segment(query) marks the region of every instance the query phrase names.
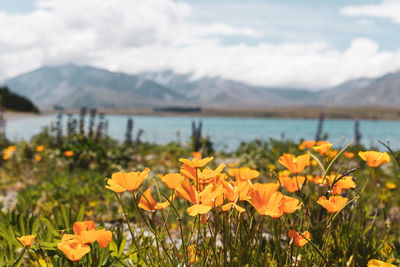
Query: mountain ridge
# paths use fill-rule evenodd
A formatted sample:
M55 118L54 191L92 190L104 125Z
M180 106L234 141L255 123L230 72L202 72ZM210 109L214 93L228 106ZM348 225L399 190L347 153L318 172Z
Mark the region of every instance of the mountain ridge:
M78 108L82 106L117 109L130 108L153 108L171 106L177 106L190 107L197 106L217 108L222 107L258 107L301 106L396 106L400 105L400 72L390 73L376 79L366 78L355 79L325 90L315 91L299 88L288 88L253 86L245 83L217 77L207 77L195 78L190 74L176 74L171 71L155 72L144 72L136 74L128 74L120 72L114 72L89 66L80 66L72 64L57 66L45 66L24 74L19 75L3 82L13 91L29 98L40 108L48 109L58 105L67 108Z

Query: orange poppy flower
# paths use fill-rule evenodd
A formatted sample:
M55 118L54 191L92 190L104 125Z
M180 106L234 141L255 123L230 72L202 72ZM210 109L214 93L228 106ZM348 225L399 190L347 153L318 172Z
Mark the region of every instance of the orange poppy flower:
M67 157L72 157L74 154L74 152L70 150L68 150L64 152L64 155Z
M217 198L223 193L223 189L221 185L217 186L210 184L205 187L201 192L197 192L188 180L184 180L180 185L176 187L176 194L180 197L185 199L190 202L195 204L187 209L189 215L194 216L198 214L204 214L211 210L212 207L222 204L222 199L223 198ZM219 203L216 202L219 199Z
M35 157L35 161L38 162L42 161L42 157L40 155L36 155Z
M324 196L323 196L319 198L320 199L316 202L322 206L331 213L335 213L341 210L346 204L348 200L347 198L340 196L331 196L330 195L329 200Z
M16 146L12 145L13 146L9 146L3 150L3 160L7 160L11 158L11 157L14 153L16 149Z
M169 206L170 204L170 202L168 200L163 202L159 202L157 203L155 202L150 190L151 189L147 189L144 193L144 196L142 196L138 205L138 207L143 209L147 211L150 211L161 210ZM170 201L173 201L174 197L173 195L170 199Z
M273 218L277 218L281 216L285 213L291 213L300 208L299 201L293 198L285 196L281 193L277 191L279 185L274 183L260 184L256 183L258 184L254 184L252 190L250 191L251 201L250 202L257 211L259 213L264 216L269 216Z
M90 220L89 221L75 222L73 225L73 230L78 239L80 240L82 244L89 244L95 242L97 237L97 234L95 230L95 222Z
M204 166L208 163L213 160L213 157L209 157L202 159L194 158L191 160L186 159L182 158L179 159L179 161L193 168L199 168Z
M144 171L130 172L127 173L121 172L114 173L111 178L112 179L107 179L107 181L108 185L105 186L106 188L118 193L123 192L127 190L132 192L136 190L143 183L144 179L148 176L148 172L150 171L147 167Z
M350 152L345 152L343 153L346 158L352 158L356 155L354 153Z
M345 176L335 182L332 188L332 192L335 194L341 195L343 192L343 190L351 189L356 187L356 185L351 176ZM331 185L333 182L332 180Z
M196 180L197 172L196 168L193 168L186 164L185 164L180 167L180 174L183 176L192 180Z
M299 148L302 150L304 150L305 148L309 148L311 149L314 145L315 147L316 141L312 140L307 140L309 141L304 141L300 144Z
M389 163L390 161L391 160L389 155L385 151L384 153L375 151L367 151L363 152L361 151L357 154L365 161L366 161L369 166L373 168L380 166L378 165Z
M87 220L89 221L75 222L74 222L73 226L73 230L75 235L64 235L71 238L72 239L73 237L83 244L89 244L94 242L97 241L102 248L102 246L106 247L111 241L112 234L111 231L107 231L103 229L97 230L96 231L95 222L91 220Z
M318 177L313 177L312 182L318 185L323 183L324 180L322 176L316 176ZM326 179L324 183L326 184Z
M328 153L329 153L332 146L332 144L327 142L328 143L317 144L317 146L314 146L313 149L314 151L319 152L320 155L328 155Z
M212 208L212 207L207 205L201 204L195 204L188 208L187 211L190 216L195 216L199 214L205 214L209 212Z
M218 176L223 170L225 168L225 164L221 164L214 170L207 168L203 169L202 171L198 171L198 181L200 184L204 184L215 183Z
M105 229L101 229L96 231L97 232L97 236L96 240L101 248L106 248L108 246L112 239L112 232L110 231L106 231Z
M230 202L226 204L221 207L222 211L226 212L227 211L228 211L233 208L235 208L239 213L240 211L240 213L245 211L245 209L241 207L234 202Z
M231 168L236 168L238 165L237 161L236 163L228 163L228 167Z
M306 154L296 157L293 155L284 153L279 159L278 162L285 167L295 174L301 173L304 169L305 167L310 165L310 156Z
M331 144L327 141L324 140L316 142L315 146L319 146L325 144Z
M240 181L231 182L233 181L229 182L224 181L221 183L224 189L224 197L229 200L227 201L234 202L238 199L242 201L247 199L249 198L248 194L251 187L251 183L248 181L244 182L239 180Z
M83 231L86 231L95 230L95 222L91 220L87 220L87 221L78 222L74 222L73 226L73 230L76 235L80 235Z
M301 247L308 243L308 240L311 240L311 234L307 231L303 232L302 235L298 234L295 230L290 230L288 234L288 236L291 240L292 238L294 243L297 247Z
M196 192L189 180L185 179L175 188L176 194L180 197L194 204L195 202L196 204Z
M27 247L31 246L34 242L36 235L37 234L32 234L34 235L28 235L22 236L18 238L17 239L26 247Z
M196 152L192 152L192 156L195 158L200 159L202 158L202 153L198 151Z
M214 170L207 168L206 168L201 171L186 164L185 164L180 168L180 172L183 176L201 184L207 184L211 183L216 182L220 173L222 172L226 165L222 164L221 164Z
M331 159L332 159L337 156L339 151L335 149L336 150L333 150L329 151L327 156Z
M127 189L126 188L119 185L116 180L110 179L108 177L107 181L107 185L105 186L106 188L118 193L121 193L127 191Z
M302 187L305 181L306 180L304 176L297 176L292 178L287 176L284 176L279 178L279 181L282 187L284 187L291 193L293 193L300 190Z
M251 180L259 176L259 172L248 167L242 167L240 168L232 168L228 170L228 174L231 176L235 177L236 180L243 180L241 181Z
M367 267L395 267L395 265L375 259L371 259L368 263Z
M185 178L185 177L178 173L169 173L171 174L163 175L159 175L160 178L170 189L175 190L175 189Z
M280 210L285 214L287 214L295 212L296 210L301 208L301 205L299 201L295 198L283 195L283 198L280 206Z
M90 221L74 222L73 227L74 234L64 234L61 241L58 245L58 249L64 252L67 258L73 261L78 261L86 254L90 251L90 247L87 245L97 241L100 247L104 248L108 246L112 239L112 235L111 231L106 231L105 229L95 230L95 225L94 221L88 220Z
M193 265L193 263L198 261L199 259L197 255L195 254L196 252L196 245L194 244L195 245L190 245L187 247L189 260L191 265L192 263Z
M45 148L43 145L40 145L36 147L36 151L39 152L43 152Z
M68 259L74 262L78 261L86 254L90 252L90 247L81 243L78 239L73 239L69 236L68 235L64 235L61 241L58 245L58 249L62 251L66 256Z
M196 195L196 202L211 206L218 206L222 204L222 201L218 203L217 204L218 196L222 196L223 192L223 188L222 185L210 184L209 184L200 192Z

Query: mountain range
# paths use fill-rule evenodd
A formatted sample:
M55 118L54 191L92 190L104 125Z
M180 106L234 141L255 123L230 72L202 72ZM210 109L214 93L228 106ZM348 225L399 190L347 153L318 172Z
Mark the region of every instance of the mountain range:
M376 79L362 79L352 80L335 87L317 91L308 90L303 88L283 88L254 86L241 82L215 77L204 77L196 79L190 74L176 74L171 71L155 72L146 72L133 75L109 71L88 66L80 66L70 64L59 66L45 66L35 70L4 81L4 85L6 85L14 92L29 98L41 109L50 109L57 105L66 108L79 108L83 106L114 109L139 108L149 108L173 106L190 107L196 106L217 108L222 107L253 107L257 108L279 106L400 106L400 72L392 73Z

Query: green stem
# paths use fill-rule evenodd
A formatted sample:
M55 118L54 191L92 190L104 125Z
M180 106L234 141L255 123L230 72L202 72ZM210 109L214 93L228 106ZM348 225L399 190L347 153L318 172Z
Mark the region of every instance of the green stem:
M132 239L133 242L136 248L138 248L138 244L137 243L131 226L129 220L127 212L122 200L122 196L118 193L116 193L118 201L119 201L124 213L124 216L128 226Z
M160 241L158 236L156 232L153 228L147 221L145 218L144 214L141 211L136 202L136 199L134 193L132 192L134 199L134 205L138 212L141 218L148 228L151 231L155 238L157 243L161 245L164 251L171 262L173 262L173 261L167 250L164 245L163 242ZM146 197L140 189L138 189L139 191L146 200L147 201L148 201Z

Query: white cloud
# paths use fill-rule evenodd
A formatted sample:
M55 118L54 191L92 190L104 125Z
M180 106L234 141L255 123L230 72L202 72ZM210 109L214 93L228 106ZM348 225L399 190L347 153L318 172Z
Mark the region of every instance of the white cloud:
M105 1L91 0L41 0L34 12L21 15L0 14L0 25L8 25L0 30L0 63L3 67L0 71L0 79L10 77L47 64L62 64L71 62L91 65L112 70L130 73L171 69L178 73L186 73L193 72L196 77L206 76L220 76L257 85L270 86L289 86L319 88L333 86L350 79L362 77L376 77L400 69L400 51L389 52L380 50L378 44L370 39L360 38L353 40L344 51L335 49L325 43L289 43L273 44L264 42L257 45L237 44L226 45L221 42L221 36L243 36L247 38L258 38L263 34L250 28L242 27L216 22L209 24L196 23L192 19L192 11L189 5L168 0L109 0Z
M134 73L144 70L158 71L170 68L180 73L194 72L197 77L208 75L214 76L218 75L223 77L246 82L256 85L275 86L297 86L316 88L333 86L351 79L362 77L377 77L396 70L400 69L400 51L394 52L388 52L380 51L378 45L372 40L360 38L353 41L345 51L338 51L322 43L304 44L261 44L257 46L240 45L232 46L224 46L217 42L213 43L206 42L185 48L152 46L126 50L117 57L113 57L111 52L109 58L103 57L94 63L98 66L103 66L112 60L115 64L115 69L130 70ZM125 60L128 58L134 58L134 60Z
M381 18L386 18L390 19L395 23L400 24L400 0L384 0L380 3L376 4L360 5L348 6L342 9L341 8L341 13L350 16L365 16Z

